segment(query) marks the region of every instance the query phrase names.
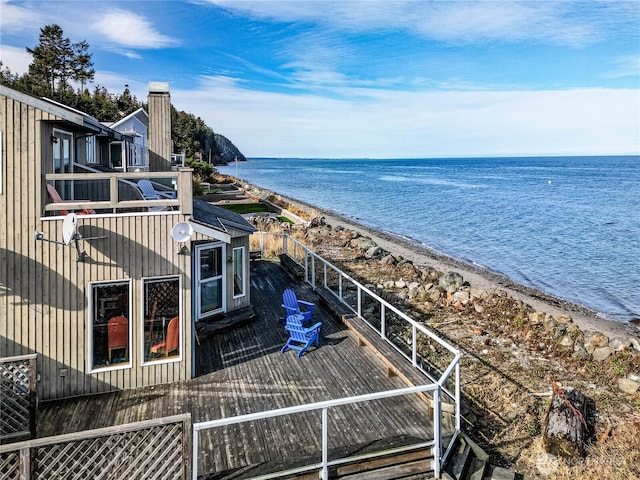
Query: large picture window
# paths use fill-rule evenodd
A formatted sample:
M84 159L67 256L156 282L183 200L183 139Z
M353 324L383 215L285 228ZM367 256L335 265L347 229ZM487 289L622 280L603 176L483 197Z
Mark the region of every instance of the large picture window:
M240 297L245 295L245 277L244 273L245 269L244 260L245 257L244 252L245 251L244 247L238 247L233 249L233 292L234 298Z
M151 278L143 280L143 316L144 320L143 343L144 361L147 362L159 360L180 358L181 352L180 292L180 277L164 277L162 278Z
M90 316L89 341L91 369L95 369L131 365L131 339L130 280L90 284L90 303L91 307Z

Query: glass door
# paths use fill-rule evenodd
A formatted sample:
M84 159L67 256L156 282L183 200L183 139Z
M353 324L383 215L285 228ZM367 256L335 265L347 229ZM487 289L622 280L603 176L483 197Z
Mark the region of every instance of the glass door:
M52 138L53 146L53 173L73 173L73 139L72 134L58 130L54 130ZM53 184L63 200L69 200L73 199L73 182L69 181L58 181Z
M225 255L225 244L208 244L196 246L195 250L196 256L195 275L196 289L195 287L196 316L196 320L220 313L225 311L225 267L224 263Z

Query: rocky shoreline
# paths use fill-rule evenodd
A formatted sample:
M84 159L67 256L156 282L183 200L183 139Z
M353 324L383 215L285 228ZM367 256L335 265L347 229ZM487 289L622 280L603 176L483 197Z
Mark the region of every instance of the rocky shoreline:
M569 315L582 331L598 331L610 337L629 336L640 338L640 328L633 324L619 322L607 319L587 307L558 298L536 289L519 284L503 275L436 251L416 241L365 226L334 212L317 208L310 204L269 191L243 181L242 188L253 197L263 199L272 196L298 210L305 211L310 218L323 219L324 223L336 227L348 228L370 238L384 250L398 254L416 265L432 267L441 272L453 271L458 273L474 287L487 290L498 288L503 290L515 299L520 300L537 310L543 311L551 315Z

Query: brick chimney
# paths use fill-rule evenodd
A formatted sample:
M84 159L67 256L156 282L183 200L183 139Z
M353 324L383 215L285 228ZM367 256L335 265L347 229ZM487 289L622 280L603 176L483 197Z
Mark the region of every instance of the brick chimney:
M149 159L149 167L150 171L171 171L171 156L172 152L171 133L171 115L169 87L169 83L165 82L150 82L148 85L148 112L149 118L148 137Z

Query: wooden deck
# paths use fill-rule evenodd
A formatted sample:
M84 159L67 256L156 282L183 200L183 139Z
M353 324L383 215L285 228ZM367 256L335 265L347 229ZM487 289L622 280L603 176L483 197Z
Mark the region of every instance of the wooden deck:
M387 377L388 367L368 348L359 346L354 334L319 304L318 298L308 285L296 282L286 275L278 263L263 260L252 262L251 293L256 320L233 330L201 339L197 351L196 378L188 381L40 404L37 433L39 437L120 424L182 413L191 413L194 423L308 403L400 388L408 386L398 377ZM321 441L320 412L281 417L202 432L200 440L199 474L218 472L209 478L242 478L238 474L255 474L274 465L292 466L301 462L320 461ZM363 453L382 446L389 447L431 440L432 430L429 406L416 394L409 397L399 397L329 410L329 451L338 455ZM295 351L279 352L288 337L278 318L282 316L281 299L284 288L292 288L300 299L315 301L314 321L322 321L320 348L311 348L301 359Z

